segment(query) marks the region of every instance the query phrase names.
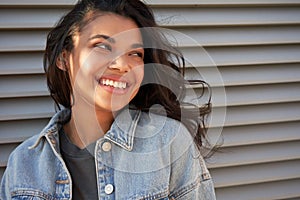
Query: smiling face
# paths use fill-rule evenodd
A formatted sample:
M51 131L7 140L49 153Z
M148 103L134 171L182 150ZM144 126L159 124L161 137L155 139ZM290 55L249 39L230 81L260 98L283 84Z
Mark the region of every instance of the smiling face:
M67 56L70 76L75 102L74 106L79 101L91 106L95 106L95 110L116 111L121 109L131 101L137 93L143 79L144 73L144 64L143 59L144 55L143 42L141 34L137 26L133 20L114 14L109 13L96 16L93 20L84 27L80 33L76 34L73 38L74 48Z

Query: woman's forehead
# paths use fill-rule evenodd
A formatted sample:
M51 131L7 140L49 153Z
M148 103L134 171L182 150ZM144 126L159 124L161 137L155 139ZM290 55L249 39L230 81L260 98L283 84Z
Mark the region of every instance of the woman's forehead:
M129 41L134 40L136 40L142 42L142 39L141 32L136 24L132 19L115 14L111 13L105 13L107 14L102 14L95 17L81 30L80 34L81 36L85 36L90 38L95 36L96 35L105 35L111 37L109 38L114 38L116 41L120 39L124 40L125 39Z

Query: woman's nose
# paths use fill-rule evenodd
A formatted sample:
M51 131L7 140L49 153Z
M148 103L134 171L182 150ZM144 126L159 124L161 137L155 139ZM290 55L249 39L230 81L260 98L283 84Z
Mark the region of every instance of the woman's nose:
M109 67L111 69L117 70L123 73L130 71L130 65L128 61L127 55L122 55L120 56L119 56L112 61Z

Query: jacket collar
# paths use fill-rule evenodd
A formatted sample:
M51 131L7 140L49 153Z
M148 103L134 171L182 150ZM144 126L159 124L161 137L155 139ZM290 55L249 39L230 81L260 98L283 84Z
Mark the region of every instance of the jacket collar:
M127 108L121 111L116 117L109 131L105 134L104 138L105 138L111 141L120 146L128 151L130 151L133 149L133 145L134 137L139 120L141 115L141 111L137 110L131 110Z
M134 137L137 125L139 121L141 115L141 111L137 110L133 110L125 108L117 115L110 129L103 137L107 139L118 145L128 151L130 151L133 149L133 145ZM63 109L55 114L51 119L47 126L42 130L39 136L34 145L29 148L34 148L39 145L40 141L44 138L46 138L50 144L54 147L57 152L59 152L59 146L55 144L59 144L59 138L58 133L61 127L69 121L71 117L71 109Z

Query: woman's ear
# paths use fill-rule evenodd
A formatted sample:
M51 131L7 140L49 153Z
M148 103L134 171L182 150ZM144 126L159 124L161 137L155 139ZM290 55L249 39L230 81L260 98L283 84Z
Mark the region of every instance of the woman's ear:
M63 71L68 71L69 67L68 56L68 54L66 50L63 50L61 54L58 57L56 61L56 63L57 67Z

